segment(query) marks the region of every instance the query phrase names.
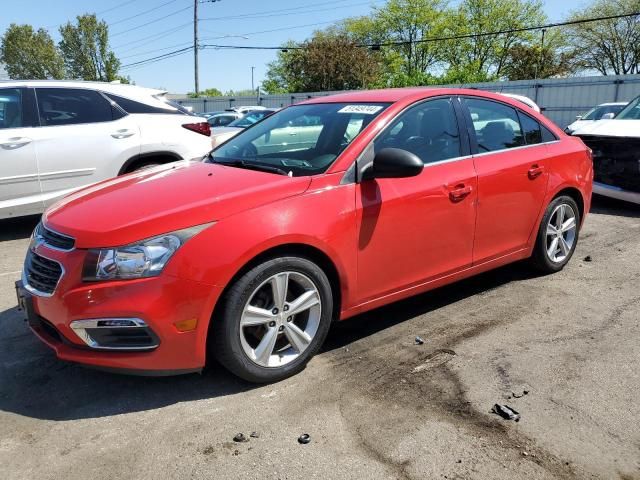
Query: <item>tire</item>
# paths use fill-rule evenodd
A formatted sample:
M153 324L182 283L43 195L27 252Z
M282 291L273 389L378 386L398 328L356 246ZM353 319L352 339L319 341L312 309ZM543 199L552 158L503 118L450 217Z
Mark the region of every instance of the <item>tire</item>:
M574 199L568 196L561 196L554 199L548 206L542 219L537 236L535 245L531 259L533 266L542 273L554 273L562 270L574 254L579 239L580 211ZM573 228L563 227L567 229L561 233L562 240L557 230L559 214L564 209L563 225L569 225L568 221L573 218Z
M279 257L265 262L251 269L232 284L224 296L220 311L212 321L210 348L217 361L237 376L254 383L268 383L278 381L300 372L317 352L326 338L333 315L333 300L331 287L328 278L322 269L310 260L299 257ZM273 292L285 290L285 295L277 295ZM282 298L278 303L276 297Z

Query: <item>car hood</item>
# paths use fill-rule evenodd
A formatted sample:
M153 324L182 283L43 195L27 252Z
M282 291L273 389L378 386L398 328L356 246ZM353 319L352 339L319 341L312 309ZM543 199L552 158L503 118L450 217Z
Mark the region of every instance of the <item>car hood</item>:
M310 182L310 177L291 177L257 171L205 163L183 161L157 167L99 183L69 195L46 211L43 218L47 226L54 230L75 237L77 248L92 248L124 245L160 234L219 220L239 212L285 198L301 194L307 189Z
M640 137L640 120L606 119L608 120L603 120L595 121L576 130L573 134L578 135L610 136L613 137Z

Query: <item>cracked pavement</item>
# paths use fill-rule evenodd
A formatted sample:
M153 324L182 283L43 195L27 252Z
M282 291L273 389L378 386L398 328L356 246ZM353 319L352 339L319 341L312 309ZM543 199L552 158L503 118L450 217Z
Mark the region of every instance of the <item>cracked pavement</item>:
M301 374L277 384L256 387L238 380L214 365L202 375L165 378L127 377L95 371L60 362L29 332L15 308L14 281L18 276L34 218L0 221L0 473L7 479L215 478L422 479L511 479L515 478L640 479L640 403L637 399L640 381L640 207L596 198L572 261L560 274L538 277L522 264L511 265L368 313L334 326L323 350ZM516 424L489 413L494 403L511 405L523 418ZM235 433L260 433L245 443L233 443ZM312 435L308 446L296 442L302 432ZM425 340L424 345L415 345L416 334Z

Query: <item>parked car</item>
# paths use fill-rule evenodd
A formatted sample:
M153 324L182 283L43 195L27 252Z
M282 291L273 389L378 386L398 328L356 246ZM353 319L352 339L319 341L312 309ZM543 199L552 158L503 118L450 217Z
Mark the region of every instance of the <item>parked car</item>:
M209 124L212 128L217 127L221 127L226 126L230 123L244 116L245 115L237 112L230 112L226 111L209 117L208 116L207 120Z
M499 94L503 95L516 100L527 106L531 108L535 111L539 113L542 112L540 108L533 100L528 97L521 95L500 92Z
M627 102L616 102L612 103L604 103L597 106L588 111L586 114L576 116L576 120L564 129L566 133L571 134L592 123L602 119L613 119L627 104Z
M332 322L513 262L528 258L541 272L559 272L572 257L591 198L592 166L590 152L579 139L569 136L544 117L511 98L478 90L413 88L354 92L315 99L283 109L235 136L213 152L205 162L186 162L114 179L73 194L46 211L28 249L18 294L33 332L63 359L103 368L160 375L200 371L210 355L240 377L256 382L276 381L300 371L321 346ZM291 127L313 130L315 138L299 146L274 133Z
M237 112L243 114L243 115L254 111L263 110L267 107L254 105L255 106L244 106L232 107L228 109L226 109L226 111Z
M245 115L227 124L227 126L216 128L212 130L211 137L212 147L216 147L236 135L243 130L251 126L266 117L277 111L276 109L269 109L263 108L263 109L246 113Z
M226 112L223 110L221 111L216 111L200 113L199 115L207 119L215 115L217 115Z
M594 122L576 131L574 135L582 139L585 144L592 149L595 175L593 189L595 193L622 200L640 204L640 96L627 105L612 119L606 119Z
M165 97L165 92L128 85L88 82L31 81L0 82L0 186L0 218L40 213L48 206L65 195L93 183L137 170L182 159L202 158L210 149L210 126L204 119L191 115Z

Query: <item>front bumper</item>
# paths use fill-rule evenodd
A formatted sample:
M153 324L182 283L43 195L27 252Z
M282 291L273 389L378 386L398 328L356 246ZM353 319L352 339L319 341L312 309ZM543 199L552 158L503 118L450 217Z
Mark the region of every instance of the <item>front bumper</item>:
M53 294L49 296L39 296L27 291L22 285L17 285L18 290L28 299L23 303L29 306L26 310L30 328L46 344L54 350L58 358L103 369L145 374L182 373L200 370L204 367L206 360L206 339L211 314L221 292L221 288L167 275L135 280L87 283L80 281L85 252L81 250L62 252L50 249L45 245L37 245L34 250L39 254L64 265L64 272ZM132 351L122 350L108 350L91 348L72 328L72 322L96 319L111 319L115 318L134 318L142 320L158 338L158 345L151 350ZM197 319L194 330L179 331L175 323Z

